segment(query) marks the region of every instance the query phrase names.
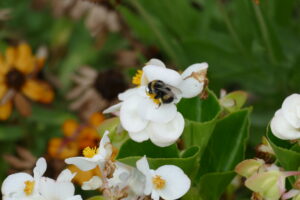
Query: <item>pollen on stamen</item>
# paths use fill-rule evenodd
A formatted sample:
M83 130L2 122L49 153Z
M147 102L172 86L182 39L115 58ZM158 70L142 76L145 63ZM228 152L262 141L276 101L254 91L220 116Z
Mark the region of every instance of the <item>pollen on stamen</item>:
M25 181L24 184L25 184L24 193L28 196L32 194L34 189L35 182L33 181Z
M98 149L99 148L95 147L90 148L92 147L86 147L85 149L84 147L83 153L84 157L91 158L97 154Z
M147 92L148 93L146 93L155 104L160 105L161 103L160 99L156 99L155 96L155 94L151 94Z
M165 180L160 177L162 176L157 175L156 176L152 178L153 186L154 184L155 189L163 189L165 187L166 183L166 182Z
M141 85L141 81L143 73L143 71L141 70L137 70L136 74L133 76L132 80L132 84L139 86Z

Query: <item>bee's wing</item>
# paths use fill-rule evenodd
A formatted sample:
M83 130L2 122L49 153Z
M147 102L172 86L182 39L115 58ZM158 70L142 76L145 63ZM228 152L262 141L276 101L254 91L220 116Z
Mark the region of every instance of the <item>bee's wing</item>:
M177 100L180 100L182 96L182 91L175 87L170 85L166 84L168 88L172 89L171 90L174 94Z

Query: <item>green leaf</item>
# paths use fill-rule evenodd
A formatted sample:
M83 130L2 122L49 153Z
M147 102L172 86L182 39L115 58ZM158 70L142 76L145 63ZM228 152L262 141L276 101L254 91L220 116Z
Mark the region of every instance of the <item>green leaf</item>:
M244 155L247 141L249 133L249 117L251 109L247 108L233 113L228 115L222 119L219 120L214 130L211 138L203 155L200 166L201 170L200 174L203 174L207 172L217 172L224 171L233 170L238 163L244 159Z
M185 128L183 134L183 139L185 146L189 147L194 146L198 146L200 149L200 153L200 158L207 144L214 129L217 119L221 112L221 108L218 101L216 96L210 91L208 91L208 98L204 100L199 99L201 98L196 97L192 99L182 99L178 106L178 109L183 115L187 120L185 122Z
M217 117L221 110L219 103L217 98L213 92L208 90L208 95L207 99L203 100L198 97L197 97L190 99L182 99L178 105L177 106L179 111L183 114L184 118L192 121L199 122L208 122L213 120Z
M209 173L202 176L199 182L198 186L200 194L200 199L203 200L218 200L228 184L230 184L231 180L233 179L235 175L235 171L230 171L226 172L219 172Z
M17 126L0 125L0 141L12 141L20 139L22 136L23 138L23 131L21 127Z
M156 169L161 166L164 165L175 165L181 168L187 175L191 176L195 175L193 174L197 171L199 160L198 162L199 154L199 148L197 147L192 147L183 152L182 155L179 157L155 158L147 157L149 164L151 169ZM136 161L140 159L143 156L129 156L122 158L118 158L118 162L119 161L132 166L136 166ZM131 149L130 152L132 152L136 151L136 149ZM155 152L158 153L159 151Z
M149 158L178 158L179 154L176 145L174 144L170 146L166 147L159 147L155 145L150 141L149 140L141 143L134 142L133 140L129 139L122 146L119 152L117 159L119 159L131 156L142 156L146 155Z
M224 191L231 180L235 174L233 170L236 165L244 159L244 154L246 149L247 141L249 133L249 117L251 109L247 108L230 114L222 119L218 121L206 149L201 159L200 164L200 168L199 173L196 178L199 179L198 189L199 187L200 196L205 200L217 200Z
M273 135L271 130L272 129L268 128L267 133L267 137L272 147L281 166L287 171L297 171L299 170L300 162L300 153L299 148L293 146L291 143L287 141L281 140ZM295 179L294 177L289 177L289 179L292 185L294 183Z

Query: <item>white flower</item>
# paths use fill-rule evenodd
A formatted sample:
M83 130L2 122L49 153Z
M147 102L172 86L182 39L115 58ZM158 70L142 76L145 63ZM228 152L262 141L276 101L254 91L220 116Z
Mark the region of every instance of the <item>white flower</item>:
M70 172L71 171L67 169L63 171L62 171L58 177L56 181L50 178L44 177L41 179L40 186L40 191L41 195L43 198L43 200L82 200L81 196L79 195L74 195L75 191L75 188L71 181L75 175Z
M86 147L83 151L83 153L84 157L74 157L68 158L64 161L68 164L72 164L79 168L80 170L84 171L88 171L95 168L99 166L101 170L103 169L105 164L110 158L112 154L112 146L110 142L110 140L108 136L109 132L107 130L100 141L99 148L93 147Z
M129 134L132 139L137 142L142 142L149 139L158 146L164 147L173 144L182 134L184 127L184 117L178 112L175 104L179 102L182 97L189 98L196 96L202 92L205 83L207 67L208 67L207 63L194 64L186 69L181 75L174 70L166 68L164 64L159 60L155 59L151 59L143 69L139 71L133 79L133 83L139 86L139 87L127 90L123 93L119 94L118 98L121 102L105 110L104 113L115 113L119 115L122 126ZM156 99L154 95L149 93L148 83L155 80L159 80L166 84L175 96L173 102L169 103L163 103L160 99Z
M142 159L138 160L136 164L138 169L143 173L146 179L146 182L144 190L144 195L151 195L152 200L159 200L161 196L161 198L168 200L173 200L178 199L184 195L190 189L191 182L187 175L178 167L173 165L166 165L162 166L155 170L150 170L148 162L145 156Z
M270 126L272 131L275 136L281 139L286 140L292 140L299 139L300 137L300 95L298 94L292 94L285 99L282 105L281 109L277 110L277 111L271 122Z
M33 171L33 177L30 175L26 173L18 173L10 175L3 182L1 190L3 195L3 200L22 200L37 199L41 199L41 197L39 193L40 182L41 178L46 170L47 166L46 162L44 158L40 158L36 163L36 166Z

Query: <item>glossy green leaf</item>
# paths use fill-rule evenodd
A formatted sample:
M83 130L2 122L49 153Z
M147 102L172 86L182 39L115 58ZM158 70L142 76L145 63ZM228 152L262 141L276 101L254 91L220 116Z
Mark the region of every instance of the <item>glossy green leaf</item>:
M205 200L217 200L224 191L231 180L235 174L233 170L236 165L244 159L244 154L246 149L247 141L249 133L249 116L251 109L247 108L230 114L222 119L218 120L218 121L205 151L201 157L199 174L198 174L196 179L199 180L198 189L199 187L200 196ZM217 182L214 184L212 183Z
M149 158L178 158L179 154L176 145L174 144L167 147L159 147L155 145L150 141L149 140L141 143L134 142L133 140L129 139L122 146L119 152L117 159L126 158L126 157L135 156L142 156L146 155Z
M220 199L221 194L225 191L226 187L231 181L234 177L236 172L232 171L228 171L226 172L217 172L209 173L204 175L200 178L198 186L200 199L203 200L216 200Z
M185 124L185 128L182 136L184 143L186 147L198 146L200 150L199 156L201 156L207 144L214 129L217 119L221 112L221 108L219 104L216 96L210 91L208 91L208 99L202 100L198 97L191 99L184 99L179 103L178 108L183 115L186 119Z
M204 174L208 172L216 172L233 170L238 163L244 159L244 155L246 148L247 141L249 133L249 116L251 109L247 108L230 114L223 118L219 120L214 130L211 138L203 155L201 159L200 170L200 174Z
M197 171L199 160L199 148L197 147L191 147L181 154L181 156L177 157L167 157L157 158L157 156L152 158L151 154L147 154L147 152L145 152L151 169L156 169L161 166L164 165L175 165L179 167L183 170L190 176L193 176L196 171ZM140 159L143 156L127 156L129 157L117 158L118 161L128 164L132 166L136 166L136 161ZM134 153L136 151L135 155L136 153L137 155L137 149L132 149L131 148L130 153ZM156 154L160 152L156 151ZM169 154L173 154L175 153L171 153Z

